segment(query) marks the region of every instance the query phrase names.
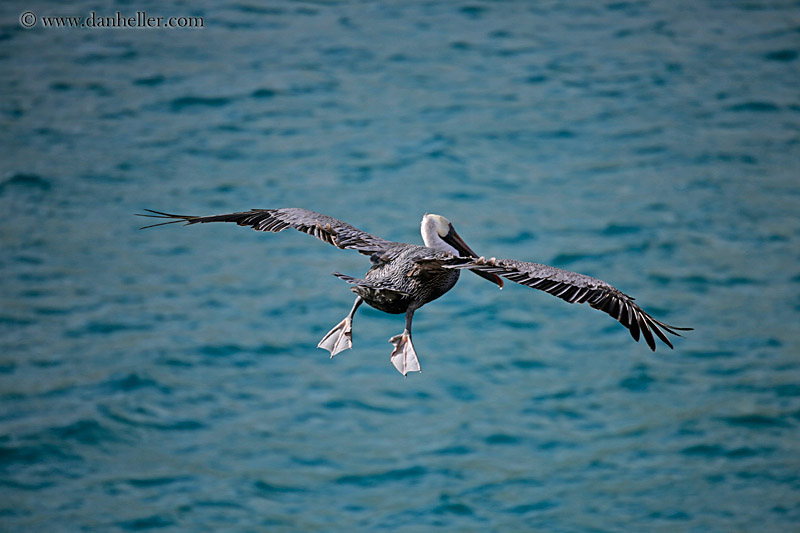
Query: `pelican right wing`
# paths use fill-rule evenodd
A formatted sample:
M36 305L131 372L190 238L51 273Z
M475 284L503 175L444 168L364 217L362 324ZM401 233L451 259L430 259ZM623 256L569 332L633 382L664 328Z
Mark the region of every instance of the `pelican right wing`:
M287 228L292 228L310 235L339 248L355 250L364 255L371 255L386 250L396 244L363 231L338 219L302 208L282 208L280 209L255 209L245 212L206 216L177 215L146 209L151 214L139 214L145 217L165 219L170 221L151 225L143 228L183 222L187 225L212 222L233 222L241 226L248 226L258 231L279 232Z
M443 262L442 267L447 268L465 269L497 275L526 286L544 291L570 303L587 303L592 307L608 314L618 321L629 330L632 337L638 342L641 333L651 350L655 351L656 345L652 332L668 346L673 349L672 344L661 329L673 335L680 336L675 330L692 330L668 325L655 319L634 303L634 299L604 281L585 275L560 269L546 265L508 259L476 259L454 258Z

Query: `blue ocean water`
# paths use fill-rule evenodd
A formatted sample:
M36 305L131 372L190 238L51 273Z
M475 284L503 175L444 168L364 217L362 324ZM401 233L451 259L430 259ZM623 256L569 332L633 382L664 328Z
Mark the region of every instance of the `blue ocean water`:
M790 531L800 522L800 5L795 2L395 1L145 2L2 3L0 34L0 209L0 531L521 531ZM289 205L314 209L389 239L419 243L418 222L425 212L445 214L474 249L484 255L542 262L600 277L633 296L647 311L668 323L695 328L671 350L650 351L604 314L508 282L504 291L466 274L454 290L416 313L413 334L424 372L403 379L390 365L388 338L402 331L403 320L362 306L354 322L354 348L330 360L315 344L350 308L353 296L331 271L360 275L369 262L298 233L262 234L226 224L139 230L142 207L199 215ZM44 28L42 16L86 16L105 15L202 16L203 29ZM29 9L40 23L28 30L18 20Z

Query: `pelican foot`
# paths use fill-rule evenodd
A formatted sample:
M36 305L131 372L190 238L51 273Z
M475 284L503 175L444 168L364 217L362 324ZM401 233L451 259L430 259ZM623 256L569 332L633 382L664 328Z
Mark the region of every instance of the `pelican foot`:
M420 365L412 343L410 334L406 329L402 334L392 337L389 341L395 347L391 355L391 361L397 370L406 377L408 372L415 371L421 372Z
M352 318L348 316L327 333L319 343L317 347L330 351L332 359L338 353L347 349L352 348Z

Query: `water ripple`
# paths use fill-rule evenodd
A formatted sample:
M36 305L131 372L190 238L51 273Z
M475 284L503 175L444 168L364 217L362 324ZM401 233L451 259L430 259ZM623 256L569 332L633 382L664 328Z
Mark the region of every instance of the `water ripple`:
M416 480L423 477L428 474L428 470L420 466L413 466L407 468L386 470L368 474L355 474L342 476L336 479L336 483L344 485L354 485L366 487L389 482L404 482Z

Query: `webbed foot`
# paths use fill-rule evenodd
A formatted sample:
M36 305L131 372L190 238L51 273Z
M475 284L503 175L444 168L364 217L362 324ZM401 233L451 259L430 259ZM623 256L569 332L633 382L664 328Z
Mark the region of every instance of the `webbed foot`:
M325 335L318 345L318 348L327 349L331 354L331 358L340 352L352 347L352 322L356 311L363 302L363 300L359 295L356 299L352 308L348 315L344 319Z
M318 348L327 349L331 354L331 358L340 352L352 347L352 319L349 315L327 333L319 343Z
M411 340L411 335L406 329L402 334L394 336L389 341L395 347L391 355L391 361L397 370L405 376L408 372L415 371L421 372L419 361Z

